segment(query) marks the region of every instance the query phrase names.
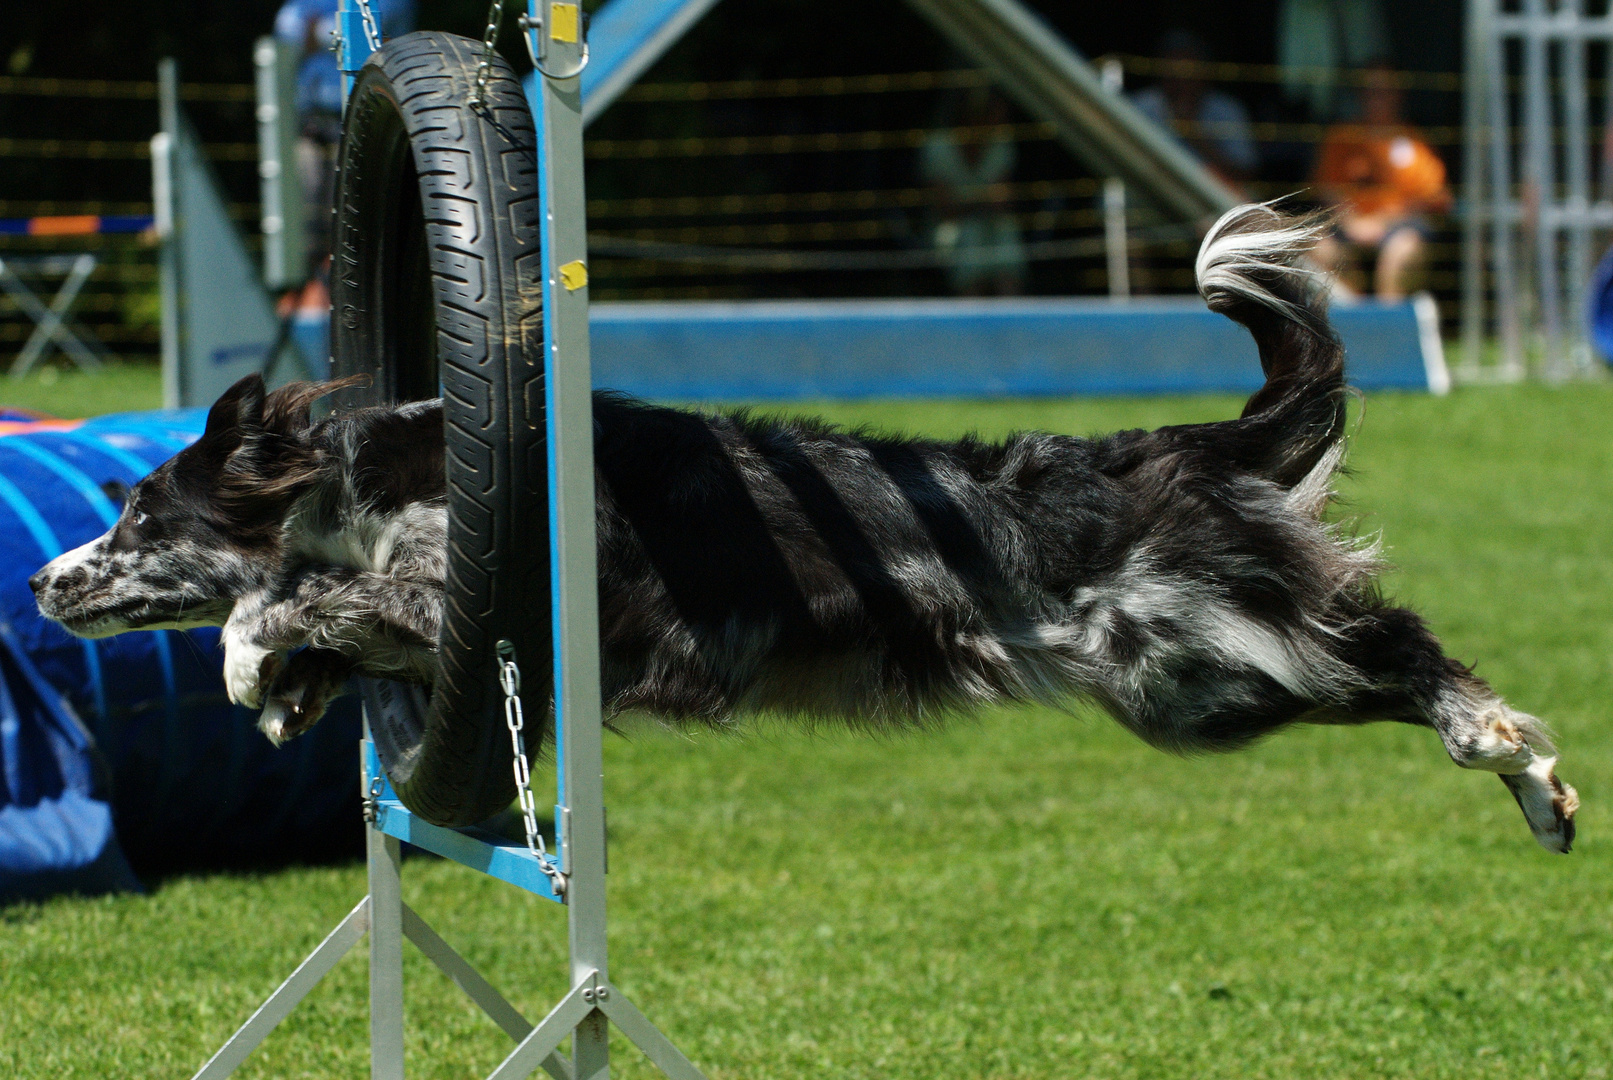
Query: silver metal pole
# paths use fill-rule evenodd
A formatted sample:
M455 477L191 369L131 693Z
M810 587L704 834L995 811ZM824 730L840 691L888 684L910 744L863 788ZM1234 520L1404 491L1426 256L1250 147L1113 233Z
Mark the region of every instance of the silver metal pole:
M183 399L181 380L184 367L180 300L182 285L176 231L182 211L177 205L177 187L174 174L174 158L179 132L177 65L173 58L163 58L158 66L159 133L152 138L153 193L155 224L160 243L159 262L161 312L161 365L164 409L178 409Z
M266 36L258 39L254 47L253 56L255 68L256 114L258 137L258 170L260 182L260 228L263 238L263 274L265 283L270 289L280 288L286 277L287 255L284 244L285 214L281 198L282 190L280 181L290 164L282 158L278 129L281 120L277 85L278 65L274 37Z
M256 86L261 213L259 226L263 235L263 275L265 284L271 291L293 288L304 283L306 272L304 205L296 156L297 130L294 99L295 57L292 49L268 35L255 43Z
M588 326L588 282L580 78L586 55L578 4L533 0L530 15L538 20L536 57L540 71L535 113L543 204L544 326L551 524L559 806L556 813L565 872L573 989L588 983L607 984L605 849L593 451L593 415ZM609 1071L606 1017L595 1008L579 1024L572 1040L575 1080L607 1080Z
M1513 193L1511 111L1508 104L1508 76L1506 38L1498 29L1489 35L1487 72L1490 166L1490 226L1496 315L1501 347L1500 378L1521 379L1524 373L1515 258L1515 237L1518 208ZM1499 0L1483 0L1492 18Z
M1129 252L1125 182L1116 176L1104 180L1103 201L1108 289L1112 299L1128 299L1131 292L1129 278ZM1117 96L1123 92L1124 74L1123 67L1118 59L1110 58L1102 62L1101 73L1104 88Z
M403 1046L404 1026L403 976L402 967L403 913L400 872L400 844L398 840L369 827L366 832L370 914L369 940L370 954L370 1016L371 1080L404 1080Z
M1550 378L1561 377L1561 291L1558 248L1559 209L1552 142L1553 128L1548 64L1551 41L1545 21L1545 0L1525 0L1526 25L1524 43L1525 134L1525 180L1533 196L1535 209L1534 220L1536 290L1540 310L1543 353L1543 372Z
M1584 0L1567 0L1562 17L1572 20L1573 32L1563 38L1560 45L1562 64L1559 92L1564 130L1564 164L1567 186L1565 203L1567 324L1565 336L1567 367L1574 372L1585 369L1590 360L1586 329L1592 251L1589 215L1590 171L1587 142L1591 135L1587 113Z
M1469 379L1477 374L1485 344L1485 274L1483 232L1486 203L1485 182L1485 112L1488 51L1485 46L1488 34L1492 32L1488 17L1490 0L1467 0L1464 69L1464 122L1462 256L1462 326L1463 354L1461 369Z

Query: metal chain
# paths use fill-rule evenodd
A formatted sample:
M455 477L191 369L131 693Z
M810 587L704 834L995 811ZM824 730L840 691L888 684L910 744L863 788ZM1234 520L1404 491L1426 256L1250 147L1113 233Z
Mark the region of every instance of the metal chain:
M368 790L362 801L364 821L371 826L375 825L378 814L378 805L379 799L384 790L385 782L381 776L377 775L371 779Z
M483 42L483 54L477 70L475 87L469 101L470 107L474 110L482 109L486 106L488 84L490 77L493 58L495 54L495 44L502 21L503 0L491 0Z
M358 0L363 27L371 51L378 51L382 45L382 37L371 7L370 0Z
M556 896L565 893L565 878L547 852L545 843L537 825L535 799L532 793L530 771L524 743L524 715L520 694L520 671L515 661L513 644L506 640L500 640L497 645L500 686L504 694L504 708L506 723L512 739L514 777L524 825L526 842L529 852L538 859L543 872L549 877Z

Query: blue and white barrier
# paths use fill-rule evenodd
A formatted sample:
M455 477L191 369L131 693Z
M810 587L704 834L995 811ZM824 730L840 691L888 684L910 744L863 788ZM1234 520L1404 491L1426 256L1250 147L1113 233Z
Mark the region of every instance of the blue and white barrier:
M942 299L726 302L594 303L590 317L594 384L647 397L680 400L733 400L1104 395L1254 391L1264 382L1255 345L1245 329L1207 310L1197 298L1145 298L1123 303L1085 297L993 300ZM1445 391L1449 386L1430 298L1398 304L1364 303L1334 308L1334 321L1347 349L1349 380L1361 388Z

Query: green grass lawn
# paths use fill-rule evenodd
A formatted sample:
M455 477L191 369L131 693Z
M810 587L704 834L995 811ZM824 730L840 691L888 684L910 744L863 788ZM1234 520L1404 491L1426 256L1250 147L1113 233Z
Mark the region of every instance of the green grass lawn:
M152 364L112 363L95 372L84 372L74 368L45 367L19 379L0 377L0 404L36 410L62 417L82 417L114 412L157 409L163 405L159 369Z
M1382 529L1398 570L1389 587L1421 608L1451 646L1518 705L1552 720L1564 744L1562 771L1584 797L1578 850L1566 858L1541 851L1498 780L1452 767L1432 732L1395 726L1291 730L1237 756L1180 760L1146 748L1105 718L1031 710L999 711L937 733L880 740L763 726L730 738L645 731L607 743L614 979L715 1079L1030 1077L1140 1078L1613 1076L1613 844L1609 841L1613 754L1604 719L1613 674L1613 389L1468 390L1446 399L1381 394L1367 400L1344 492L1365 529ZM354 866L170 879L148 896L58 900L0 910L0 1077L186 1077L363 894L363 867ZM564 990L564 918L560 910L454 864L417 858L405 865L405 897L529 1015L538 1017ZM943 435L1031 427L1077 432L1232 416L1237 401L1203 399L832 405L833 419ZM238 1074L249 1078L365 1076L365 960L354 954ZM412 951L407 958L410 1077L485 1076L510 1044ZM647 1078L653 1070L623 1042L619 1074Z

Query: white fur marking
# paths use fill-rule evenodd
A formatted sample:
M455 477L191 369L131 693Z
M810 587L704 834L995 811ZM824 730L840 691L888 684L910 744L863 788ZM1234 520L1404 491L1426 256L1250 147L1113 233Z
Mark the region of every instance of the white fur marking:
M226 625L222 638L225 654L223 673L227 694L233 703L252 708L260 707L265 688L261 684L264 661L276 651L246 640L239 626Z

